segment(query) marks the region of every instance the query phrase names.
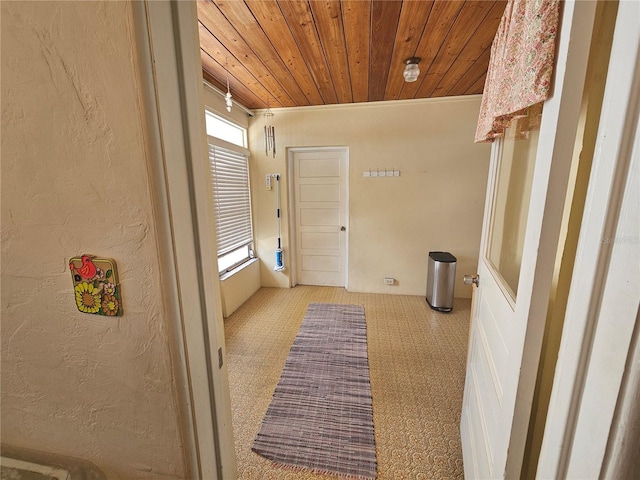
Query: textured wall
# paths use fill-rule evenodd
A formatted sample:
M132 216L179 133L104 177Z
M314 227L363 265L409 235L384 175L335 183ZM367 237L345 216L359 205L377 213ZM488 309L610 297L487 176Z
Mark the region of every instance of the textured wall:
M287 287L289 272L273 272L276 229L273 192L264 189L265 173L285 173L283 189L287 189L286 147L329 146L349 146L349 289L353 291L422 295L426 293L428 251L448 250L458 258L455 292L456 297L471 297L471 288L462 284L462 274L476 273L490 150L490 145L473 143L480 102L480 96L450 98L275 110L273 123L276 127L278 158L265 158L263 136L264 119L260 112L250 122L251 158L257 249L262 265L262 285ZM399 168L402 176L390 178L363 178L364 170ZM289 242L287 221L290 217L285 193L283 197L283 243L287 260ZM385 286L382 279L388 276L397 278L397 285Z
M131 8L127 2L2 2L2 290L1 294L2 380L1 389L2 443L77 457L93 462L111 478L184 478L184 465L158 267L158 252L147 171L133 46ZM111 257L118 262L125 316L117 318L83 314L76 309L68 264L69 258L82 253Z

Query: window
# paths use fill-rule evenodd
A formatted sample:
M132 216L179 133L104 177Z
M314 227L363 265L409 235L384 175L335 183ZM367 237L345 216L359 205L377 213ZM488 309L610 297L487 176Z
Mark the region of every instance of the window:
M220 118L207 111L207 127L212 184L218 241L217 246L218 268L221 275L230 271L248 260L252 257L252 248L253 240L248 160L248 149L229 143L229 132L239 131L241 135L235 135L236 140L241 139L246 140L246 130L225 121L219 123ZM223 125L222 131L209 129L210 125L218 126ZM218 135L227 136L227 141L219 139ZM216 121L209 122L210 117Z
M207 134L235 145L245 148L247 147L247 140L246 129L245 129L218 116L207 110L205 111L206 129Z

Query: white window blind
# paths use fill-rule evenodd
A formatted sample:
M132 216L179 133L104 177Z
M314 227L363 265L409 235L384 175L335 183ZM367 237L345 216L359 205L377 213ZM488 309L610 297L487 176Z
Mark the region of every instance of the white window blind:
M248 159L247 155L209 143L209 154L212 176L213 191L218 241L217 248L218 258L236 249L251 244L253 240L251 216L251 208L249 182Z

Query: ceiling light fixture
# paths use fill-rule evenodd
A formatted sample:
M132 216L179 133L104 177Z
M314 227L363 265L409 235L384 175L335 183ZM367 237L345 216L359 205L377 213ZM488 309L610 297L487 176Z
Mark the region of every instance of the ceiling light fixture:
M225 96L226 110L231 113L232 103L232 95L230 91L229 80L228 61L228 57L226 60L226 74L227 92Z
M406 64L405 68L403 72L403 76L406 82L415 82L420 74L420 70L418 64L422 58L419 57L410 57L403 62Z

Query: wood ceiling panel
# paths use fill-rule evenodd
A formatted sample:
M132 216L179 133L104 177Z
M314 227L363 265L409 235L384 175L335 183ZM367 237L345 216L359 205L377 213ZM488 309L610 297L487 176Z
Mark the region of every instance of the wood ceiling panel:
M310 7L307 1L297 1L283 0L278 2L283 15L319 90L325 104L336 104L338 100L328 66Z
M222 91L226 92L226 72L223 66L216 62L205 50L201 49L201 58L203 65L203 78ZM230 83L234 85L232 93L232 99L239 102L243 105L249 105L256 104L259 100L251 88L238 81L233 75L229 75ZM225 78L223 82L219 81L218 78Z
M370 31L371 29L371 0L351 0L342 2L342 15L344 28L350 75L352 86L353 102L366 102L368 98L369 60Z
M198 8L204 76L217 86L226 87L226 72L224 66L228 58L232 94L249 108L265 108L268 104L282 107L422 98L479 93L482 89L492 42L506 1L474 0L198 0ZM405 83L402 77L405 59L412 56L421 57L419 79L412 83Z
M253 62L261 62L267 72L278 81L285 94L292 100L294 105L309 105L309 101L292 75L265 33L260 26L248 6L243 1L205 0L199 0L198 7L203 16L207 16L207 10L212 11L216 6L219 11L234 28L242 38L252 53L250 57L245 57L246 63L252 62L259 68L261 64ZM283 105L283 100L273 96L269 104L275 105L274 100Z
M442 49L443 43L462 8L466 2L462 0L457 1L441 0L435 2L425 29L425 33L421 39L416 54L422 59L419 65L420 66L421 74L417 81L412 83L404 83L400 96L401 99L407 99L416 98L421 83L438 53Z
M251 77L262 85L262 90L271 93L280 107L295 106L294 100L284 90L280 84L273 76L233 26L213 3L207 2L208 8L201 8L199 13L200 35L208 38L212 45L219 46L221 51L210 52L208 53L222 65L226 65L228 59L229 65L240 64L245 68L247 73L252 72ZM237 73L233 75L243 82L250 77ZM202 28L206 29L209 35L203 32ZM223 47L220 39L226 41Z
M283 16L279 6L276 1L252 0L246 0L245 3L278 53L290 73L295 79L311 105L319 105L324 103L319 90L313 79L299 48Z
M371 20L371 38L369 80L369 101L383 101L393 52L393 48L403 2L392 0L387 1L376 1L372 3Z
M466 2L456 19L449 33L445 39L443 47L433 61L429 69L424 76L417 93L419 96L430 97L442 78L458 58L470 39L493 6L493 2L482 0L477 1Z
M487 73L486 72L464 93L467 95L477 94L481 94L483 91Z
M467 70L461 78L454 84L449 84L451 88L443 95L452 96L470 94L468 92L478 79L487 73L487 67L490 57L491 46L489 45L476 60Z
M494 36L494 32L497 28L499 24L506 5L506 1L496 1L491 9L483 20L481 25L473 36L473 41L468 41L465 46L456 59L451 62L451 66L444 75L442 75L438 83L428 94L429 97L437 97L446 96L450 90L451 90L482 55L485 50L491 46ZM484 64L484 71L488 63L488 57ZM422 86L424 89L424 82Z
M433 1L412 1L408 2L403 2L393 53L385 94L385 99L398 99L404 83L404 79L402 73L405 67L405 59L416 56L419 43L423 35L433 5Z
M311 9L326 60L329 66L338 103L353 103L353 98L351 88L349 65L347 56L345 35L343 26L340 1L335 0L327 0L323 1L310 1Z

